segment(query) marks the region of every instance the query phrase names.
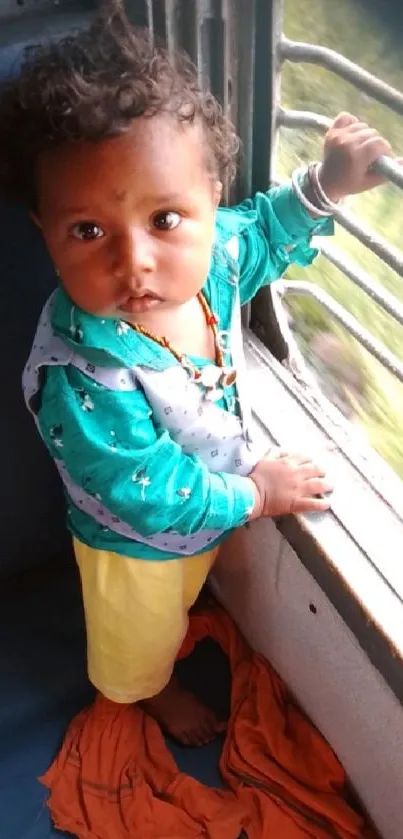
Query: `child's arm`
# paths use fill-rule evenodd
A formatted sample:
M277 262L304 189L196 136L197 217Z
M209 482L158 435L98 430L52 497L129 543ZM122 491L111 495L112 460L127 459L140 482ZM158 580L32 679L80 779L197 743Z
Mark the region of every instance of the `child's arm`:
M251 299L261 287L279 278L291 263L309 265L318 252L309 245L312 235L329 235L334 231L331 217L316 216L305 208L290 185L274 188L265 193L259 193L233 210L220 210L219 226L229 227L234 213L238 216L242 232L239 237L240 291L242 304ZM380 184L383 179L371 171L370 167L380 155L389 155L392 147L375 131L349 114L340 114L325 136L323 161L318 172L321 186L329 201L335 203L350 194L357 194ZM307 177L301 185L310 205L316 201Z
M51 368L42 391L42 401L38 417L42 435L52 456L63 461L71 479L80 487L99 499L107 510L145 537L172 530L184 536L203 530L228 530L245 523L255 507L257 492L252 481L237 474L210 473L206 465L196 456L187 456L165 430L157 429L152 420L151 409L142 391L119 392L118 403L115 393L99 386L79 371L69 368Z
M119 393L119 406L113 392L100 387L81 372L70 368L55 367L50 370L42 392L42 402L38 417L42 435L52 456L63 462L71 479L81 488L98 499L104 508L144 537L170 531L186 536L205 530L227 531L261 515L270 516L309 510L325 510L329 505L329 501L316 496L332 489L324 477L324 472L307 457L269 457L259 461L248 478L225 472L212 473L197 455L188 456L165 430L155 429L149 404L141 390Z

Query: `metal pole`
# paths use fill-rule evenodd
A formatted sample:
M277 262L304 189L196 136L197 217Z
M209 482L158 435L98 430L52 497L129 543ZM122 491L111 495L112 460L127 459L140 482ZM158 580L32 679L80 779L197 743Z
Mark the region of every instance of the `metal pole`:
M282 11L282 0L255 0L255 41L254 86L253 143L252 184L253 191L266 190L272 181L275 160L277 129L277 116L280 105L281 81L281 57L280 52L283 18Z
M277 139L278 112L280 107L281 81L281 57L280 52L283 16L282 0L255 0L255 51L254 74L253 137L252 178L253 191L266 190L273 182L275 175L275 162ZM243 317L243 325L249 325L278 360L282 361L288 357L289 350L278 321L271 291L267 288L260 290Z
M349 82L357 88L399 114L403 114L403 93L362 68L335 51L325 47L301 42L295 42L283 37L281 44L281 58L296 63L311 63L327 69Z
M323 289L308 282L283 280L281 291L285 294L297 296L307 296L314 299L326 310L371 354L385 367L403 383L403 363L379 341L363 328L359 322L328 294Z

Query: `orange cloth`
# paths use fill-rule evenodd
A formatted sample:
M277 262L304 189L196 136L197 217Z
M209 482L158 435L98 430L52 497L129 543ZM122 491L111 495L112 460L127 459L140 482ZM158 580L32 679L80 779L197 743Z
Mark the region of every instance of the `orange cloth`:
M199 640L209 637L217 641L228 657L232 674L231 715L220 767L227 791L208 789L192 778L180 773L157 724L134 705L117 705L99 696L93 706L79 714L71 725L61 752L42 780L51 791L49 803L54 825L83 839L236 839L243 829L249 839L376 839L376 833L347 802L346 776L330 747L293 701L287 689L268 663L251 651L225 612L218 608L205 614L191 616L189 633L179 656L188 655Z

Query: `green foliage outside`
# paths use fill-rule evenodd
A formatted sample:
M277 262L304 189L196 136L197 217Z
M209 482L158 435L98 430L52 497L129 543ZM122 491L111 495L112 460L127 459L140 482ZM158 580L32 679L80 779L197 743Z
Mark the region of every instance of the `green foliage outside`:
M284 29L288 37L331 47L399 89L403 89L403 56L399 33L386 23L386 15L363 0L285 0ZM359 397L346 387L346 397L350 402L354 421L362 426L373 446L403 478L403 386L336 324L315 301L304 298L293 298L290 307L301 347L308 356L313 339L322 333L331 333L336 336L342 358L341 364L355 368L362 381ZM282 73L282 106L314 111L333 117L342 110L350 111L382 132L391 143L397 156L403 156L403 119L373 101L341 79L320 68L309 65L294 65L287 62ZM288 277L309 279L328 291L356 317L360 323L403 360L403 328L383 311L321 256L313 266L302 274L301 269L291 269ZM387 185L357 198L349 199L349 207L374 230L400 249L403 242L403 196L397 188ZM345 250L351 258L378 282L403 301L403 280L344 231L338 227L335 244ZM281 130L276 172L281 175L289 174L300 160L319 159L321 140L314 132Z

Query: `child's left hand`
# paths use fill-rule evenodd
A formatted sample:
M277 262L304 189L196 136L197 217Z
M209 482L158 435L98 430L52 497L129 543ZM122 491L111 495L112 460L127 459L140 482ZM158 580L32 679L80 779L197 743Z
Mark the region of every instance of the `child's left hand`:
M379 156L384 155L392 156L392 147L378 132L348 113L341 113L335 120L325 136L323 162L319 171L319 179L322 187L327 196L331 201L336 202L349 195L363 192L384 183L385 179L369 169Z

